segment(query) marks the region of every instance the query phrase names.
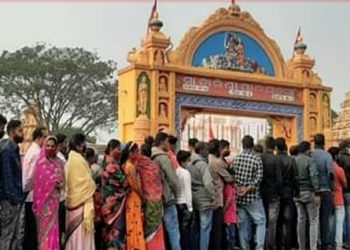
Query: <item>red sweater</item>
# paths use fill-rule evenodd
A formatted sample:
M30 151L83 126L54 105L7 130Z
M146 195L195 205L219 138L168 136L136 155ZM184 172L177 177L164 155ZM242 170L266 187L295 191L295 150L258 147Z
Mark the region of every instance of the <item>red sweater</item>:
M336 206L344 206L343 190L346 186L347 185L346 178L344 170L335 163L335 184L334 197L333 199L335 207Z

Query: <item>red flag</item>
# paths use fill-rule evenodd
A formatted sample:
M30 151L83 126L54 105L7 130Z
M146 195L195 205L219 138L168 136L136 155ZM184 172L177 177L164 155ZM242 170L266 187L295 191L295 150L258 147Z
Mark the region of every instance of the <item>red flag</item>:
M210 140L211 140L215 138L214 133L212 127L212 123L211 114L209 117L209 137L208 135L209 139Z
M157 0L154 0L154 4L153 4L149 19L147 25L147 29L146 36L147 36L150 30L149 25L150 21L151 23L152 18L156 16L157 10Z
M301 36L301 26L299 26L299 27L295 41L295 44L293 45L296 45L300 36Z
M301 26L299 26L299 27L295 41L293 48L292 55L293 58L295 51L295 46L298 42L299 38L301 35Z
M151 14L149 20L150 22L152 18L155 17L155 16L157 12L157 0L155 0L152 8Z
M235 0L231 0L231 4L235 4Z

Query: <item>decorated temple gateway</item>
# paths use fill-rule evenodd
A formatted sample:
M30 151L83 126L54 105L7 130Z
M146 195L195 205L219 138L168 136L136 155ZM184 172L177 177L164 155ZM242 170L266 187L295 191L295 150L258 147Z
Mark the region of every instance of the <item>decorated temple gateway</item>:
M258 131L269 131L275 136L284 136L290 145L305 139L309 140L317 132L324 132L330 139L331 131L330 88L323 85L321 80L313 70L316 61L306 54L307 47L299 31L294 47L293 57L286 62L276 42L267 36L262 28L247 11L242 11L238 5L233 4L226 8L220 8L213 13L198 27L193 27L186 33L178 46L174 48L169 37L161 31L163 24L155 8L149 21L149 29L139 48L131 50L127 57L129 65L119 71L119 102L118 109L120 136L123 141L134 140L142 143L145 136L152 135L162 130L175 134L183 138L191 136L191 123L197 126L191 119L201 114L203 131L209 129L207 120L212 114L217 121L222 121L214 116L247 117L253 119L263 119L267 121L255 126ZM229 139L242 136L246 133L251 133L250 129L243 130L244 122L241 117L239 122L230 118L225 120L230 126L218 127L216 137Z

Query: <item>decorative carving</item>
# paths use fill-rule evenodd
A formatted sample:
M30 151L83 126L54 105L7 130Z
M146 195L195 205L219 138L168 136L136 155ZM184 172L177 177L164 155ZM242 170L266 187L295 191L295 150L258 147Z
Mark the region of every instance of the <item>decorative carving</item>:
M174 46L172 42L171 41L169 47L165 50L164 61L164 63L168 63L169 62L169 58L171 55L172 49L173 51Z
M317 131L317 118L313 116L312 115L309 119L310 129L310 134L311 136L315 134Z
M283 137L289 142L292 140L292 120L293 119L284 117L276 116L278 117L272 116L271 118L273 119L274 123L274 131L275 131Z
M235 16L239 16L241 11L239 6L238 5L233 3L229 8L229 10L230 14Z
M161 95L166 95L168 92L168 81L166 76L160 76L159 79L159 88L158 88L160 96Z
M329 128L331 124L330 113L330 100L328 95L326 94L324 94L323 97L323 127L325 128Z
M341 109L338 117L334 120L333 133L334 138L336 142L339 142L345 139L350 137L350 92L349 90L346 94L345 100L343 101L341 105Z
M145 116L138 116L140 117L136 118L134 125L135 138L135 142L139 144L140 145L143 143L145 138L150 135L151 129L151 121Z
M302 74L302 82L304 83L308 83L306 84L310 83L310 78L311 80L310 73L308 70L304 70Z
M284 137L288 140L290 140L292 136L292 129L290 120L289 120L285 118L284 117L281 121L282 128L284 133Z
M149 117L150 113L149 95L150 89L150 80L146 72L142 72L139 76L137 80L137 84L138 88L137 87L138 94L138 98L137 115L140 116L145 116Z
M182 110L182 114L181 127L181 131L182 133L185 128L185 126L189 118L194 117L199 111L200 113L200 109L184 109L186 110Z
M161 102L159 105L159 117L158 117L160 121L167 121L168 115L168 107L166 103L165 102Z
M310 105L310 109L314 111L315 110L317 110L317 98L315 93L310 93L309 97Z
M130 52L129 50L127 57L127 61L130 63L134 62L136 53L137 53L137 51L135 47L134 46L131 50Z
M257 62L249 58L245 57L244 45L239 35L235 32L227 32L225 40L225 53L223 54L215 55L204 58L202 64L205 67L216 69L222 69L226 70L239 71L251 73L259 72L264 72L264 69L260 67Z
M303 116L303 108L299 106L270 103L257 102L253 101L246 101L234 99L211 97L198 96L185 94L176 94L176 131L179 135L181 133L182 107L193 107L195 108L208 107L224 109L233 111L235 110L245 112L243 111L255 112L278 115L283 116L289 115L290 116L296 117L297 123L297 140L302 141L304 137Z
M156 50L154 57L154 59L155 63L159 65L163 65L164 63L164 55L162 51L160 50Z

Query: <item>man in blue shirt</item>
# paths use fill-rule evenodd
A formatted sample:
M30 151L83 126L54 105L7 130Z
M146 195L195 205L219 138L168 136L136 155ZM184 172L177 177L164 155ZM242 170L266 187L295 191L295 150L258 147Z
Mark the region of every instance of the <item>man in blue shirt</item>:
M11 120L7 126L7 132L9 139L1 141L0 146L0 221L1 225L0 230L0 243L1 249L22 249L24 213L23 206L24 196L22 188L22 175L21 162L18 144L23 141L23 130L21 122L17 120Z
M329 222L333 209L333 204L332 191L334 187L334 173L332 157L328 152L324 150L325 144L325 138L323 134L316 134L314 137L314 141L315 147L313 152L312 157L315 163L316 163L320 187L319 192L321 196L320 217L320 227L321 245L321 249L327 249L331 246L332 242L330 233L332 229Z

